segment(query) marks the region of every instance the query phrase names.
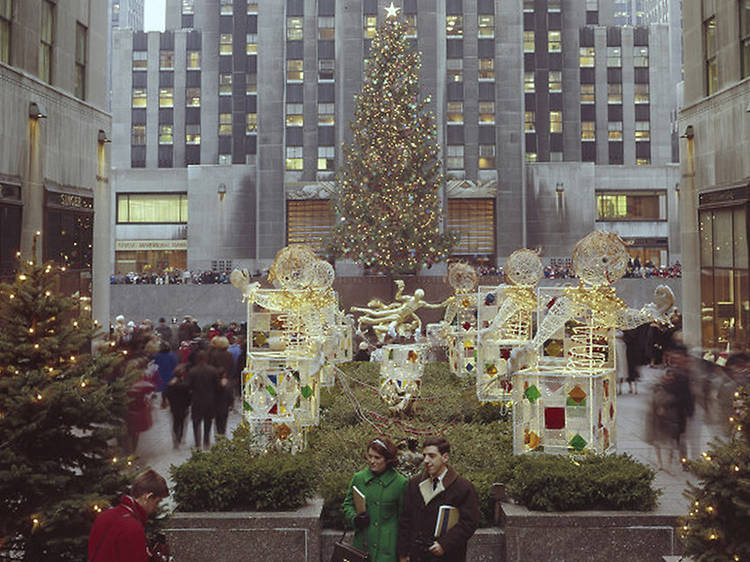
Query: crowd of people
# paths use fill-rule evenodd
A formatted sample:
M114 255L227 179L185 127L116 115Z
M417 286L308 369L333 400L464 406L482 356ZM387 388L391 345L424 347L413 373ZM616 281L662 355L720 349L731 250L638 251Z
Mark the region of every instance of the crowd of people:
M141 284L158 285L181 284L228 284L230 281L229 277L231 272L227 271L197 270L183 270L172 268L160 272L152 271L145 271L140 273L132 272L125 274L112 275L110 278L110 284ZM267 275L267 271L257 270L251 273L251 277L259 277Z

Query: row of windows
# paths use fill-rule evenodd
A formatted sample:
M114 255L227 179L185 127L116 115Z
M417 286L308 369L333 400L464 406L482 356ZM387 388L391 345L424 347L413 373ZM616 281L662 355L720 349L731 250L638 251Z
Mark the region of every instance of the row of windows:
M185 144L190 145L200 145L201 141L201 124L185 124ZM161 145L172 145L174 142L174 125L168 123L158 125L158 143ZM146 145L147 141L146 125L133 125L131 132L131 146ZM219 113L218 136L228 136L232 134L232 114L228 113ZM258 118L256 112L246 114L245 128L246 134L257 134Z
M448 82L463 82L463 58L448 58L446 61L446 77ZM494 69L494 58L478 58L478 76L479 80L494 80L495 76Z
M646 46L633 46L633 67L649 67L649 48ZM579 66L583 68L586 67L595 67L595 47L579 47ZM607 55L606 59L607 67L622 67L622 47L607 47Z
M637 192L624 193L598 192L596 196L597 220L666 220L666 192L653 192L649 193Z
M450 124L464 124L463 107L463 102L447 102L446 122ZM478 107L478 123L495 123L495 101L480 101Z
M142 223L186 224L188 220L188 204L187 193L168 193L150 194L144 193L132 194L117 194L117 202L116 219L117 223Z
M317 165L316 167L319 172L333 172L335 169L335 146L318 146L318 152ZM304 170L303 151L303 146L290 146L286 148L286 171L300 171Z
M716 16L712 15L703 21L703 29L704 71L705 90L707 96L719 90L719 66L717 56L718 47L717 42L718 35L717 20ZM740 61L740 78L750 77L750 0L739 0L738 4L739 16L739 39Z

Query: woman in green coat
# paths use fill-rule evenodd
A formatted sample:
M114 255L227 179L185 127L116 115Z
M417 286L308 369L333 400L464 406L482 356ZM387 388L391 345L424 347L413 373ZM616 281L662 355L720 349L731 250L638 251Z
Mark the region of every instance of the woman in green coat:
M369 551L371 562L397 562L396 548L399 517L403 507L403 500L408 482L407 478L394 469L398 462L396 446L386 438L375 438L367 445L367 457L368 467L354 474L342 506L346 521L355 527L353 545L361 550ZM365 499L365 512L357 513L355 497L358 491Z

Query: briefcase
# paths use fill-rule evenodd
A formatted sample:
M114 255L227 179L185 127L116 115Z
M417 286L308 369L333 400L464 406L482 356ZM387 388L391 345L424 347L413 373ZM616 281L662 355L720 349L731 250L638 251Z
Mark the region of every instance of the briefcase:
M353 546L343 542L346 534L346 530L340 540L335 543L331 562L367 562L370 560L369 553L361 550Z

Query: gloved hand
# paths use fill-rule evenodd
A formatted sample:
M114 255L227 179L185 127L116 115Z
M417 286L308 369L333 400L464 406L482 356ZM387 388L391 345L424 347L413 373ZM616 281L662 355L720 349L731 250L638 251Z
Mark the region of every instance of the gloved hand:
M370 523L370 518L369 513L365 511L363 513L356 515L353 521L354 525L356 529L360 530L364 529L368 527Z

